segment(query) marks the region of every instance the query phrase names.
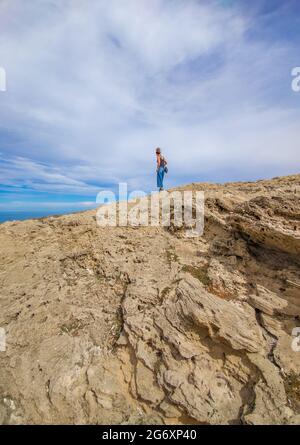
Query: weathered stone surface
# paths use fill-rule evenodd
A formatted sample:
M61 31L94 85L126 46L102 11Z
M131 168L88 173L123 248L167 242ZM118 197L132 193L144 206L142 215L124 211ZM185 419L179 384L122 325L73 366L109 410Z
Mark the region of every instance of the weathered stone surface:
M300 375L300 351L297 351L292 348L292 343L295 338L282 332L278 339L278 340L274 349L274 358L278 366L283 370L285 374L289 374L293 373L296 375Z
M289 419L293 414L292 410L287 405L287 400L283 381L279 373L279 371L270 361L258 354L249 354L248 356L251 362L256 366L260 373L260 375L254 388L255 394L254 407L251 413L244 416L245 422L249 424L261 424L265 425L283 423L288 423Z
M139 361L136 367L136 382L137 392L140 397L144 400L152 403L157 406L165 397L164 391L158 386L155 380L155 374L141 362Z
M298 415L291 417L289 420L289 424L292 425L300 425L300 415Z
M274 315L279 314L291 316L300 316L300 308L298 304L295 304L285 299L280 297L275 293L271 291L260 285L257 285L257 295L252 294L249 298L248 302L255 308L266 314L270 315Z
M298 211L300 204L299 194L296 189L296 194L286 194L286 196L257 196L236 207L234 214L230 216L228 220L235 229L248 236L251 240L268 248L279 250L297 256L300 252L299 214Z
M0 422L6 424L92 423L107 424L153 423L258 424L299 424L299 402L295 393L299 385L299 354L291 349L292 330L299 325L300 305L299 291L300 175L253 183L203 184L186 185L183 189L205 191L205 229L202 237L186 238L185 228L168 230L162 227L97 227L95 211L29 221L0 224L0 303L0 326L5 329L7 341L6 351L0 352Z
M282 328L282 324L280 321L273 317L269 315L262 313L261 312L260 319L263 327L271 334L277 338L281 335L283 331Z
M177 289L178 300L176 303L183 315L188 319L192 319L196 325L207 328L210 338L229 343L232 348L238 350L245 350L251 352L255 352L263 349L264 343L261 330L256 321L255 313L247 304L237 303L231 301L227 301L208 293L202 284L194 278L189 277L185 280L182 280Z
M254 308L258 309L264 313L269 315L273 315L276 313L282 313L287 306L288 306L288 302L262 286L258 285L257 288L257 295L251 295L248 301Z

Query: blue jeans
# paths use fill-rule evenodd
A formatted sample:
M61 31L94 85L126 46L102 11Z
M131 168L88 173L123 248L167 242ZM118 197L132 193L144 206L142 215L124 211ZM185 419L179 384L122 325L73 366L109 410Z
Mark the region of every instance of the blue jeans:
M159 188L163 188L164 171L164 167L159 167L159 168L157 172L157 187Z

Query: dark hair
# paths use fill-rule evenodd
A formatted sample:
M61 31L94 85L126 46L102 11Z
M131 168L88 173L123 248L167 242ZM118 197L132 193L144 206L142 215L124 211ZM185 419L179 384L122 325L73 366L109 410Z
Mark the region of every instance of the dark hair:
M159 154L161 153L161 151L159 147L157 148L156 149L156 153Z

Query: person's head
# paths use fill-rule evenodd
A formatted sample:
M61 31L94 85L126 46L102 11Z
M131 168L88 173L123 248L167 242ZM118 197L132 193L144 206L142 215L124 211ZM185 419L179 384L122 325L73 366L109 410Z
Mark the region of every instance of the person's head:
M160 148L156 148L156 154L161 154L161 152Z

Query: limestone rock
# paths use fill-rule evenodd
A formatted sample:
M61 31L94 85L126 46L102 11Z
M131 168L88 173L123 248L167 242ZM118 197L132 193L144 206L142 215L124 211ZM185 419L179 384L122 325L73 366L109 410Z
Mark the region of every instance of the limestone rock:
M251 352L256 352L263 349L264 343L261 330L256 321L255 312L246 303L245 305L224 300L206 292L203 285L193 278L189 276L185 281L181 281L177 289L178 300L177 304L184 316L193 320L196 325L207 328L210 337L219 341L223 341L228 342L233 349L240 350L245 350Z
M300 316L300 306L292 303L279 296L273 292L260 285L257 285L257 295L252 294L249 298L249 303L255 308L261 311L266 314L271 315L281 314L291 316Z
M269 315L273 315L276 313L281 313L288 305L287 301L279 297L274 293L267 289L262 286L258 285L257 290L258 295L251 295L248 301L254 308L258 309L264 313Z
M283 331L281 322L275 318L269 315L262 313L260 317L262 325L268 332L277 338L281 335Z
M296 375L300 375L300 351L297 351L292 348L292 343L295 337L290 336L283 332L279 337L274 350L274 358L278 366L283 370L285 374L289 374L293 373Z
M300 174L271 180L221 184L193 183L178 190L205 191L205 225L203 236L188 238L185 233L187 228L143 226L129 227L98 227L95 211L17 222L7 222L0 225L0 326L6 333L6 351L0 351L0 422L6 424L179 424L187 423L222 424L300 424L299 383L299 354L291 349L292 330L299 326L300 306L299 290L300 276Z
M257 354L249 354L248 356L251 361L257 368L260 372L261 376L258 380L254 388L255 396L254 408L250 414L246 414L244 417L245 422L249 424L263 424L265 425L283 423L287 423L293 412L287 405L287 400L283 381L279 373L279 370L268 360Z
M144 400L152 403L155 405L157 405L164 399L165 395L163 391L157 384L155 381L155 374L141 362L139 361L136 367L136 380L137 392L139 396Z

